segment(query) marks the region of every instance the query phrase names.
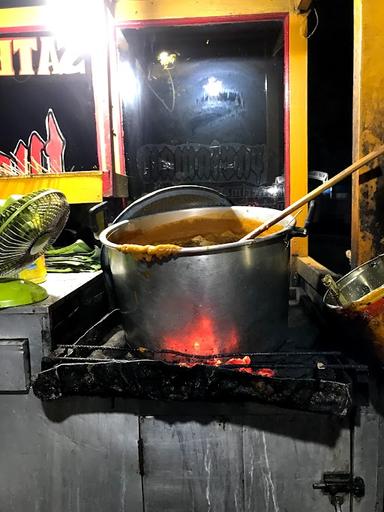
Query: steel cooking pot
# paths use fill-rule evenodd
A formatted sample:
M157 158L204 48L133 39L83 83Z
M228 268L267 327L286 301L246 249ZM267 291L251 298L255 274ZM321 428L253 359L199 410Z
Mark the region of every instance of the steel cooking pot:
M176 257L166 260L149 262L137 261L132 255L120 252L114 240L128 238L130 232L139 230L143 232L178 221L206 215L222 215L230 210L237 217L265 221L275 217L278 211L266 208L234 206L225 207L196 208L155 214L120 222L109 227L101 233L100 238L105 248L111 280L129 337L137 345L156 350L167 349L190 353L208 354L275 350L287 337L287 327L289 278L289 240L298 233L294 230L295 219L291 216L281 221L282 229L275 234L240 243L236 242L206 247L183 247Z
M170 211L193 208L211 207L218 206L231 206L234 204L221 193L211 188L195 185L176 185L151 192L133 202L122 211L114 220L113 224L125 220L130 220L137 217ZM105 253L106 251L104 246L101 247L101 263L110 303L115 306L116 302L108 260ZM104 222L102 229L98 230L97 214L108 206L108 202L104 202L90 209L90 215L91 224L94 228L97 238L99 238L100 233L105 227Z

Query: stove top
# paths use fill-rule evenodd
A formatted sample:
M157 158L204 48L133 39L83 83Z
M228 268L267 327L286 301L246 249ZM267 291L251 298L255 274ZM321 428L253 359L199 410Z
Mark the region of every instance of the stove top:
M323 352L308 350L297 350L266 353L242 353L206 355L187 354L164 350L155 352L142 347L136 347L130 344L122 327L119 311L115 310L105 316L71 344L59 344L42 362L42 370L33 382L33 390L38 397L46 401L72 395L100 396L120 396L143 399L188 401L192 400L215 401L256 401L301 410L334 414L340 416L347 415L352 405L353 390L361 375L367 373L367 367L356 363L339 352Z

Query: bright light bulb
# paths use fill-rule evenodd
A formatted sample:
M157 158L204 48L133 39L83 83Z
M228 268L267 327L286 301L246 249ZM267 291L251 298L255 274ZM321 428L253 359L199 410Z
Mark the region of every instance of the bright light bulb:
M208 97L215 97L220 96L218 95L224 91L224 90L222 81L218 80L214 77L209 77L207 83L203 85L203 88Z
M46 0L46 25L52 32L57 42L59 48L64 48L78 55L88 54L97 50L102 45L105 38L105 22L103 2L100 0Z
M176 60L176 54L174 53L171 54L167 51L161 51L157 57L157 59L161 65L164 69L168 69L173 66Z
M133 105L136 100L140 94L140 83L137 78L129 62L128 61L124 61L119 63L119 85L120 93L124 103L128 104Z

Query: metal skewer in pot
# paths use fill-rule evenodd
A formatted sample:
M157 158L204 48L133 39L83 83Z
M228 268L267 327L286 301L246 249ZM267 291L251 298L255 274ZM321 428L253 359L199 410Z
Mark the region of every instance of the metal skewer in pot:
M273 219L265 222L243 237L238 241L242 242L256 238L271 227L295 211L320 195L326 190L332 187L344 179L360 169L384 153L384 145L383 145L355 162L329 180L305 195L283 210Z

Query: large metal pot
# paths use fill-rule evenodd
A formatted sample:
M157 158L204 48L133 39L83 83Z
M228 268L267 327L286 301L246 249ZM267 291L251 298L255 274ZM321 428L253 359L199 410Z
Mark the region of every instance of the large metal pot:
M137 345L143 345L150 349L169 349L189 353L208 354L275 350L285 341L287 333L289 275L289 241L294 232L295 219L290 216L280 223L285 227L276 234L251 241L231 243L206 247L183 248L176 257L166 261L141 262L119 251L113 241L133 230L146 230L182 219L198 216L222 214L230 210L237 216L265 221L276 216L277 210L264 208L230 207L188 209L144 216L112 225L101 233L100 238L106 249L107 260L114 289L129 337Z

